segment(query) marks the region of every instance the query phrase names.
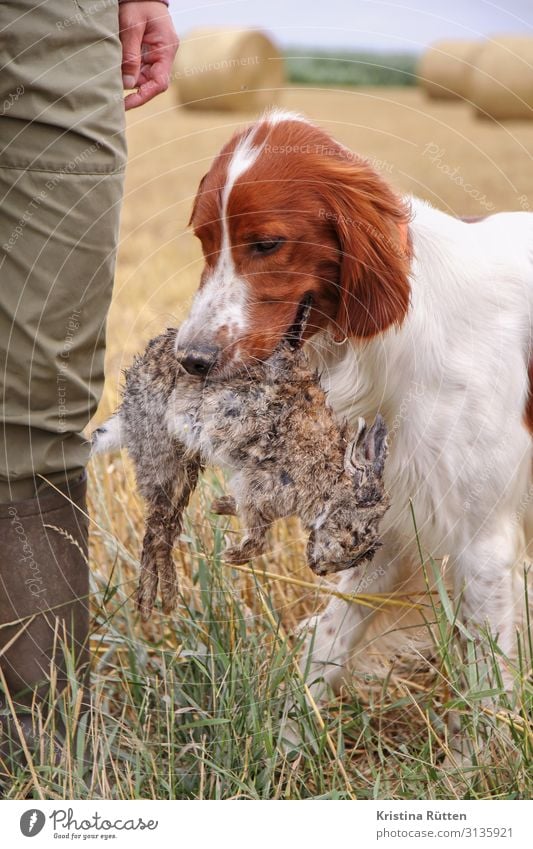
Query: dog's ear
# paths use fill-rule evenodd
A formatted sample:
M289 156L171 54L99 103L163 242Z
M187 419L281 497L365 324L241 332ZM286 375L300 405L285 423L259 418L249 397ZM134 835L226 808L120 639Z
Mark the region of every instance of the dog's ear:
M380 478L383 474L385 462L388 452L386 423L379 413L369 431L363 418L359 418L355 434L349 442L346 448L344 462L345 471L355 479L356 486L360 486L364 478L366 467L371 463L374 473Z
M192 208L189 220L187 226L190 227L192 226L197 209L198 205L199 199L202 193L204 183L208 175L207 172L201 179L199 183L197 191L194 199Z
M400 326L408 310L410 291L409 276L410 254L408 232L409 210L366 160L339 156L333 157L322 167L321 190L327 209L326 217L336 236L339 246L339 304L333 327L335 338L357 337L362 338L371 337L394 325Z

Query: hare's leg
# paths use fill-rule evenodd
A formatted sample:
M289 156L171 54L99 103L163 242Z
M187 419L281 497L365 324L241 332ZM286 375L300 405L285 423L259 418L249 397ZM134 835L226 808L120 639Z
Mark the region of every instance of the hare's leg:
M264 552L266 535L272 523L271 521L266 519L264 513L261 512L256 505L248 504L239 514L241 520L245 530L245 534L240 544L228 547L224 552L224 559L228 562L238 564L242 564L247 562L254 557Z
M144 488L144 494L149 506L141 558L141 572L137 597L137 605L144 620L148 618L152 610L159 582L164 613L168 614L175 608L177 594L177 583L175 566L172 557L172 550L176 538L181 531L183 512L196 485L201 464L195 459L185 461L181 460L177 461L173 476L164 483L159 483L148 492Z

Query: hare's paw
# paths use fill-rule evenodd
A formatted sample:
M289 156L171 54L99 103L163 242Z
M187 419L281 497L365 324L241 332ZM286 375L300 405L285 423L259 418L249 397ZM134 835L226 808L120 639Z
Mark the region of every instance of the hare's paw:
M234 563L238 565L245 564L254 557L262 553L262 547L253 540L249 539L245 539L241 545L231 546L226 549L223 554L225 560L230 563Z
M218 515L228 515L232 516L236 515L237 511L235 499L230 496L223 496L214 500L211 505L211 512L212 512Z
M238 565L247 563L250 558L243 554L243 550L241 546L230 546L225 549L223 553L223 557L225 561L229 563L233 563Z

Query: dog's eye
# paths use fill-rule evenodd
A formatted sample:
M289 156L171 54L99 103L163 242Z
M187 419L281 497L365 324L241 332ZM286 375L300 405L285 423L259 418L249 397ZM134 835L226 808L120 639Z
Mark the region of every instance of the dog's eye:
M252 252L258 255L263 256L271 254L278 250L281 247L285 240L281 237L274 237L253 241L251 245Z

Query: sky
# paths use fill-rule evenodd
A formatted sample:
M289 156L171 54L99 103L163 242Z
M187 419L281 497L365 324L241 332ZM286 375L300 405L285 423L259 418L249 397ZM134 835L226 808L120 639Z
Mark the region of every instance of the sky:
M533 35L533 0L501 0L495 3L488 0L216 0L198 0L193 6L193 0L169 0L178 33L183 35L197 26L236 26L257 27L269 31L281 46L388 50L406 52L420 52L431 42L439 38L478 38L497 33L519 33Z

